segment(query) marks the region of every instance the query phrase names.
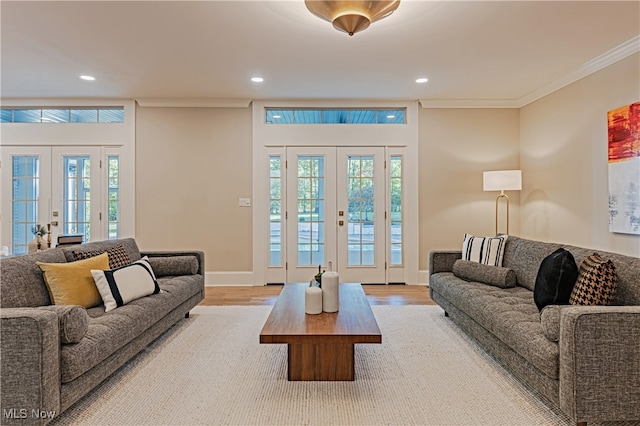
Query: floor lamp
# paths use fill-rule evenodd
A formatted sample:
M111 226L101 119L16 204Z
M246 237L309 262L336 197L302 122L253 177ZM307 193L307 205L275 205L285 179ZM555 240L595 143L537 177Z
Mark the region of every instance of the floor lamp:
M498 210L500 198L505 198L506 202L506 234L509 234L509 197L503 192L510 190L522 190L522 183L521 170L505 170L501 171L491 171L483 172L483 191L500 191L500 195L497 196L496 201L496 236L498 233Z

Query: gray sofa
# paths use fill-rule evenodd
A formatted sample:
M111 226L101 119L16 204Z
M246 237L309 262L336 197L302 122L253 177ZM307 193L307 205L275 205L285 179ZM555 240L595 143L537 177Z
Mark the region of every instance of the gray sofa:
M45 424L71 406L173 325L186 316L204 297L204 254L199 251L140 252L134 239L120 239L44 251L37 253L4 259L0 262L1 376L0 409L2 424ZM147 255L156 275L161 292L132 301L107 313L103 305L87 309L67 306L51 306L50 297L41 271L35 262L56 263L74 261L73 251L105 250L121 244L132 262ZM75 334L77 342L72 339Z
M435 251L430 253L429 290L432 299L443 308L449 317L511 373L557 406L576 423L640 420L640 259L617 254L558 244L540 242L509 236L505 245L503 267L515 272L516 282L515 287L503 288L460 278L453 273L455 261L463 256L461 251ZM544 335L553 324L543 321L534 301L533 291L539 267L545 257L561 247L572 253L578 266L590 255L596 252L614 263L618 277L618 289L614 306L566 306L544 308L542 318L548 309L556 310L559 314L555 320L559 341L553 341Z

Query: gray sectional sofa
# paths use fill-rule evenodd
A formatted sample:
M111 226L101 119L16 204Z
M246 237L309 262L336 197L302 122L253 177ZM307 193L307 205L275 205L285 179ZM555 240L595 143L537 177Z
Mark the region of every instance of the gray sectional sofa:
M0 410L1 424L45 424L71 406L173 325L185 317L204 297L204 254L199 251L140 252L133 238L89 243L84 245L48 250L28 255L2 259L0 263L1 379ZM132 262L148 255L162 292L134 300L107 313L103 305L87 309L67 306L51 306L50 297L41 271L36 262L54 263L69 262L75 259L74 253L109 249L121 244Z
M432 299L444 309L447 315L511 373L553 403L577 423L600 421L621 421L640 420L640 258L553 243L540 242L509 236L504 247L503 268L511 274L515 273L515 287L503 288L454 275L454 264L462 255L461 251L435 251L430 254L429 289ZM586 257L596 252L614 263L618 278L618 289L614 306L565 306L544 308L543 317L549 308L558 313L555 319L542 318L534 302L534 289L539 266L545 257L561 247L572 253L578 267ZM554 327L558 340L547 338Z

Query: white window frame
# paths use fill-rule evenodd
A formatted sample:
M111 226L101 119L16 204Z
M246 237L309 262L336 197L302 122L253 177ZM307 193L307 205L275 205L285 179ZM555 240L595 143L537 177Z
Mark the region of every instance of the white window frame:
M120 159L120 219L119 238L135 237L135 101L119 99L81 99L76 100L62 99L23 99L3 98L0 102L8 107L60 107L95 107L124 106L124 123L57 123L53 125L38 123L0 123L0 131L2 135L2 145L8 149L15 147L66 147L71 153L74 147L100 147L100 155L103 165L101 177L102 193L107 194L106 181L107 177L105 164L109 155L118 155ZM101 211L106 214L106 198L100 202ZM107 236L106 222L103 218L101 225L104 225L103 235ZM1 212L6 216L11 212ZM2 164L5 168L11 166Z
M398 279L393 281L419 285L418 172L418 102L302 102L252 101L253 142L252 156L253 168L253 273L252 282L256 285L263 285L268 282L277 282L269 279L267 254L265 249L269 243L268 215L263 213L269 209L269 194L264 189L265 178L268 174L269 155L278 149L284 151L286 146L383 146L390 152L401 150L404 154L404 167L405 175L403 180L404 232L404 266L402 280ZM293 108L297 107L380 108L406 108L406 124L394 126L329 124L296 126L276 126L265 123L265 107Z

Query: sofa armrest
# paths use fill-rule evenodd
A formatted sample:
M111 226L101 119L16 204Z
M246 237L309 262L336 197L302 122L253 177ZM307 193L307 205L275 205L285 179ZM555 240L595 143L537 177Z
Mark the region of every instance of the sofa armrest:
M55 312L32 308L3 308L0 312L0 366L2 373L0 377L2 390L0 400L1 424L44 425L55 415L60 414L60 382L59 357L60 347L58 317Z
M462 251L452 251L431 251L429 255L429 273L430 275L441 272L452 272L455 261L462 258Z
M640 420L640 338L640 306L572 306L561 309L559 346L560 354L560 408L577 422L585 422L615 420Z
M147 256L150 258L155 257L162 257L185 256L195 256L197 259L199 265L197 274L205 276L204 252L200 251L142 251L141 254L142 257Z

